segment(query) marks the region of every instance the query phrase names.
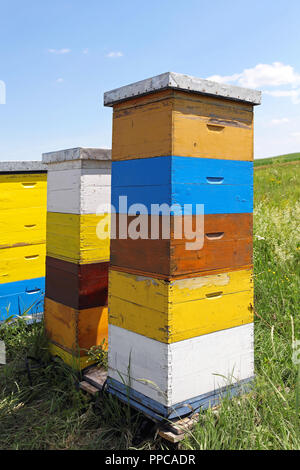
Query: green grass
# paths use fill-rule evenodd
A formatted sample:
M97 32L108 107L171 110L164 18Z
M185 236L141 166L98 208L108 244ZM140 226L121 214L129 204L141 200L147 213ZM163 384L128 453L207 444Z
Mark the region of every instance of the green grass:
M271 166L255 173L254 247L255 281L255 363L257 379L255 388L250 394L231 400L225 399L217 411L210 410L202 413L198 423L191 434L187 436L181 447L189 449L300 449L299 409L296 412L296 394L297 368L292 361L292 337L300 339L300 326L298 308L300 293L299 285L300 247L299 225L300 219L300 165ZM141 443L137 439L143 418L110 396L99 406L76 388L77 376L60 362L50 361L41 323L28 327L22 319L11 326L5 325L0 329L0 339L5 340L8 354L8 365L0 367L0 449L116 449L141 448L150 449L161 448L164 444L159 440L153 441L153 437ZM28 355L41 359L41 364L29 360L31 371L31 385L26 370L24 359ZM96 349L93 354L99 355L99 360L104 360Z
M300 294L299 284L300 250L300 165L295 165L264 168L254 174L255 194L254 225L255 307L257 313L255 317L255 354L256 386L253 392L240 398L224 400L217 412L209 411L202 414L199 422L191 435L186 438L184 446L189 449L300 449L300 415L296 408L296 393L297 367L292 361L292 344L293 336L300 339L299 302Z
M291 153L293 154L289 154L273 157L260 159L256 159L254 162L254 167L257 167L265 165L273 165L291 162L299 161L300 159L300 153Z
M0 367L0 449L40 449L44 450L61 449L126 449L134 445L140 428L143 421L143 417L134 412L127 406L120 404L118 400L108 395L102 403L93 402L89 396L78 390L78 376L60 361L51 361L47 351L47 343L44 336L42 322L27 326L23 318L12 325L5 325L0 328L0 339L5 341L8 355L8 365ZM29 359L30 373L30 380L27 371L25 361L25 356L36 357L41 363ZM154 443L149 440L143 444L143 448L149 449L154 447ZM161 445L159 440L155 446Z

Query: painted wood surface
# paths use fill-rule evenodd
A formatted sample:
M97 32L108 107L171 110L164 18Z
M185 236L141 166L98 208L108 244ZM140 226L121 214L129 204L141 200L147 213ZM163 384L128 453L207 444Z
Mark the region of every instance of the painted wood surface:
M214 97L210 97L171 90L165 90L114 105L113 126L112 160L121 160L172 155L181 155L202 158L210 158L253 161L253 113L251 104L239 103Z
M26 279L40 278L45 276L45 244L39 244L35 245L32 245L1 249L0 256L0 285L14 282Z
M204 97L197 95L190 95L187 93L175 92L174 106L173 111L173 154L178 155L184 155L196 157L224 158L234 160L245 160L249 161L253 160L253 105L215 98Z
M4 210L28 208L39 207L44 207L46 211L47 185L47 174L43 173L34 173L32 174L0 174L0 211Z
M72 169L60 171L57 170L48 172L48 191L47 210L51 212L57 212L79 214L101 214L108 212L111 196L111 169Z
M134 239L130 238L124 239L111 239L111 265L117 267L140 272L162 275L166 277L180 276L190 273L204 273L208 271L225 269L229 271L252 264L252 214L217 214L204 216L204 240L202 249L193 250L187 249L186 243L191 241L184 236L184 229L182 239L174 239L176 224L172 215L171 219L170 240L162 238L162 229L164 221L163 216L159 216L157 224L159 228L158 235L159 239L151 239L151 223L150 216L140 216L141 223L148 226L148 239ZM196 226L195 216L190 217L186 216L185 221L192 229ZM127 233L131 223L135 220L135 216L127 216ZM120 232L119 226L122 221L116 216L116 233L118 237Z
M212 407L216 406L222 398L238 396L249 392L253 386L254 378L250 378L228 386L217 389L174 405L169 407L165 406L158 402L138 392L133 389L129 389L121 382L111 378L108 378L108 391L116 396L122 401L127 404L129 403L132 407L159 421L166 418L171 419L177 419L179 417Z
M107 305L108 295L108 274L109 262L85 264L77 264L54 258L46 257L46 296L53 300L76 309L88 308Z
M60 358L63 362L71 367L75 370L81 370L93 364L93 360L92 362L91 359L88 355L84 355L80 356L73 353L73 354L69 352L55 344L51 342L49 342L49 349L50 353L53 357Z
M108 376L118 381L124 381L127 385L130 377L130 387L165 406L171 406L184 401L251 377L254 375L253 352L253 323L216 332L190 339L169 344L157 341L113 325L109 325L109 363Z
M111 160L100 160L78 159L72 159L68 160L69 156L64 160L59 160L47 162L47 172L54 171L74 170L79 169L96 169L111 170ZM107 148L103 150L108 150ZM48 154L43 154L46 155Z
M69 307L45 297L45 309L44 314L45 330L48 338L55 344L63 348L70 353L73 353L82 356L86 355L86 350L95 345L101 344L103 340L107 341L108 331L108 311L107 307L97 307L79 310Z
M112 167L112 204L115 208L116 212L134 214L136 209L129 207L137 203L145 205L146 209L139 209L140 213L151 213L152 204L180 205L182 211L185 205L193 205L193 208L185 207L185 214L203 213L203 208L197 208L195 204L204 204L204 214L229 213L248 213L253 211L253 163L244 161L218 160L204 158L198 159L186 157L167 156L156 158L148 158L136 160L113 162ZM127 196L127 207L119 204L119 196Z
M136 210L143 214L150 214L156 209L152 206L164 204L178 206L179 212L189 215L203 213L208 214L239 213L248 213L253 212L253 185L233 186L214 186L175 184L171 188L158 186L146 187L135 187L117 188L112 190L112 204L117 213L127 213L131 215L136 214ZM123 205L119 204L120 196L127 196L127 205L126 212L122 209ZM169 214L169 206L162 210L164 215ZM135 205L139 204L138 210ZM143 204L144 207L139 206Z
M171 343L253 322L253 293L252 270L244 270L169 282L146 277L132 275L111 270L110 274L109 323L165 343Z
M70 214L47 212L47 255L51 257L77 263L88 263L108 261L110 256L110 252L109 248L110 242L109 238L110 228L110 215L81 214ZM97 234L97 229L100 236L106 230L108 236L104 239L100 239ZM102 225L108 224L104 229Z
M220 186L235 185L233 186L248 185L252 183L253 175L253 162L226 160L218 160L210 158L204 158L198 159L182 156L168 156L164 157L145 158L136 160L116 161L112 162L112 187L145 186L161 186L173 184L189 184L193 185Z
M43 312L45 285L45 278L43 277L4 284L0 284L0 321L3 321L12 316L21 315L25 313L33 314Z
M46 207L34 207L32 208L23 208L0 211L0 249L24 245L31 245L45 243L46 237Z
M237 101L257 105L261 103L261 91L229 85L222 83L201 78L173 72L167 72L145 79L108 91L104 93L104 106L114 106L118 103L125 102L134 98L147 95L164 90L170 90L183 91L191 97L191 94L202 95L218 98Z

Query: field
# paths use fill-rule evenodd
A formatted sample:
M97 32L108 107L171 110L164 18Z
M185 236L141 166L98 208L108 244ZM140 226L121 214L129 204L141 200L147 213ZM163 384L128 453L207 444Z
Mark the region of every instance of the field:
M284 164L289 163L294 164L298 161L299 163L300 157L300 153L291 153L293 154L288 154L275 157L261 159L255 160L254 165L256 168L259 167L264 167L268 165L276 166L280 164Z
M255 162L254 256L255 270L255 332L256 386L250 394L231 400L225 399L218 410L203 412L197 425L180 445L183 449L300 449L300 367L295 364L292 345L294 339L300 339L300 322L298 308L300 293L299 283L300 249L300 153ZM154 428L137 414L131 414L129 408L120 404L111 397L107 397L101 405L93 402L76 388L77 378L69 369L59 362L50 362L41 323L28 327L21 319L12 326L5 325L0 328L0 339L5 340L8 352L8 365L0 367L0 449L156 449L166 446L161 440L154 440Z

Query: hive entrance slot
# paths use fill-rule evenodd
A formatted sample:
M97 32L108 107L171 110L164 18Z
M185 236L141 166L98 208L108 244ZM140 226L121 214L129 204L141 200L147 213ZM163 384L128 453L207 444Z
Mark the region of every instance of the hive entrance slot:
M211 240L215 240L220 239L224 236L224 232L216 232L212 233L206 233L206 235L205 235L207 239Z
M26 293L29 294L33 294L37 293L41 291L41 289L37 288L36 289L28 290L26 290Z
M22 183L22 186L25 188L32 188L37 185L36 184L36 183Z
M224 177L206 177L207 182L210 184L220 184L224 181Z
M209 131L216 132L222 132L225 128L225 126L212 124L207 124L207 127Z
M206 294L206 297L209 299L218 298L222 296L223 292L224 291L219 291L217 292Z

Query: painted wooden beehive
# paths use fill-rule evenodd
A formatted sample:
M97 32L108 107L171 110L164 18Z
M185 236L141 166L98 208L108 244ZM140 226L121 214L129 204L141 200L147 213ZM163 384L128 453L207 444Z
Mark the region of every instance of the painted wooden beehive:
M128 395L132 405L155 417L175 417L189 413L194 409L211 405L228 391L233 395L240 392L253 378L253 291L252 268L253 138L253 106L260 103L260 92L234 87L173 73L160 75L104 94L104 104L113 108L112 183L112 205L116 207L117 216L112 228L109 292L109 390L126 402ZM202 245L196 249L186 249L191 240L189 234L178 237L175 229L179 220L196 227L202 213ZM169 236L165 236L163 224L170 220ZM162 211L153 213L153 204L160 207ZM153 226L158 227L155 238L151 235Z
M104 149L92 149L77 148L43 154L43 161L48 164L48 190L47 213L45 326L45 330L50 342L51 353L60 357L67 363L76 369L83 368L89 364L87 352L92 346L107 342L108 319L107 304L109 253L111 170L111 151Z
M42 313L44 306L45 278L45 256L46 222L47 173L45 167L41 162L33 161L26 162L0 162L0 322L12 317L23 314L34 315Z

